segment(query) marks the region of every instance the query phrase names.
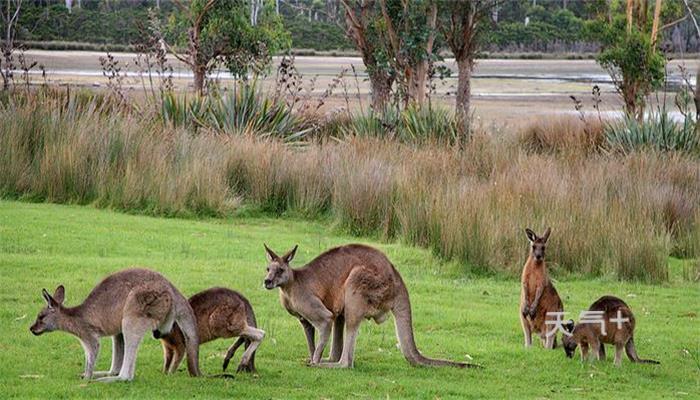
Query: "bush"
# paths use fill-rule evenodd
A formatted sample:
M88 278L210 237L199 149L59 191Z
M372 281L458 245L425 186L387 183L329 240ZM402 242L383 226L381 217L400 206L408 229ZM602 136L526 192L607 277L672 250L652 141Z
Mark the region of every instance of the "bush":
M350 120L348 125L341 129L342 135L350 137L354 136L358 137L395 139L401 142L412 143L430 143L457 144L463 137L458 119L453 112L439 107L426 107L422 108L414 107L409 107L398 112L393 109L388 109L382 114L372 112L356 116Z
M196 97L178 96L172 93L165 93L162 98L160 112L161 119L167 124L174 127L182 127L190 129L204 128L227 135L254 135L264 137L274 137L290 141L297 140L310 131L303 128L303 120L295 115L283 101L265 96L259 90L255 83L240 83L235 86L233 91L207 97Z
M644 149L652 149L660 151L678 151L682 152L700 154L700 137L696 136L694 124L688 117L683 123L674 122L667 112L663 111L649 116L642 122L630 117L626 117L622 121L608 125L605 132L607 145L610 149L625 152L629 152Z
M604 145L605 141L604 129L605 125L599 120L590 120L583 121L579 118L571 116L565 117L550 116L552 117L540 118L526 125L518 138L520 145L535 152L589 154L595 152Z

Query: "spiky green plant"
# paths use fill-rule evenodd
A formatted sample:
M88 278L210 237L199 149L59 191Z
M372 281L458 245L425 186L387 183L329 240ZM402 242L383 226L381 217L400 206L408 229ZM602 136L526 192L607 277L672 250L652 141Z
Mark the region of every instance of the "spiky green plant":
M309 129L303 129L301 119L294 114L284 102L266 96L260 92L257 84L241 82L235 86L233 91L225 94L221 97L212 100L208 115L208 122L209 126L219 132L231 135L238 135L242 134L255 136L280 138L289 141L299 139L309 132Z
M648 116L642 123L631 117L626 117L622 120L608 125L606 131L606 139L607 145L610 149L627 153L642 149L652 149L660 151L675 151L700 154L700 138L695 134L693 122L688 117L681 123L674 121L667 111L661 111Z

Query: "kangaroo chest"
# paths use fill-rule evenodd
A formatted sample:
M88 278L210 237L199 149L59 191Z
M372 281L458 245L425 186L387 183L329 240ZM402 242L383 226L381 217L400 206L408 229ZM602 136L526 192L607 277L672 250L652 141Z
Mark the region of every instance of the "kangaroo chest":
M298 318L305 317L301 313L302 311L300 306L294 302L292 297L285 293L284 291L280 290L280 301L282 305L288 312L290 314Z
M528 298L534 297L539 286L544 291L548 285L548 280L543 271L539 269L531 269L524 274L523 279L523 288L526 292L525 295Z

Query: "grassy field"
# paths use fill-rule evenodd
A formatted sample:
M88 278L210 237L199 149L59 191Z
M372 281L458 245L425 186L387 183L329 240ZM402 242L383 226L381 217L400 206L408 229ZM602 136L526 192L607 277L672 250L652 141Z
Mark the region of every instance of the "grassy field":
M377 244L400 269L411 294L418 347L426 354L481 363L483 370L465 370L410 367L396 347L393 323L364 323L358 338L355 370L314 369L305 365L306 348L301 327L279 304L277 291L265 291L262 286L265 263L262 242L280 250L298 243L297 267L330 246L358 240L337 234L325 223L288 219L240 218L203 221L143 217L98 210L89 207L36 204L1 201L0 206L0 350L0 393L2 397L33 397L188 398L195 397L282 398L569 398L580 395L589 398L692 398L700 390L699 333L700 287L671 276L670 283L655 286L604 280L555 281L567 309L574 317L602 294L614 294L626 300L637 316L636 348L641 356L661 360L660 366L634 365L625 359L621 368L615 368L610 359L592 364L566 359L562 350L544 351L538 344L528 351L523 348L518 316L519 282L512 280L465 277L459 265L440 263L426 251L398 244ZM238 289L252 301L260 326L268 333L258 352L257 376L237 375L235 379L189 378L183 368L172 377L160 373L162 358L159 342L147 337L141 345L134 383L107 385L82 381L83 353L78 341L64 332L35 337L27 330L43 304L39 290L66 284L66 305L77 305L102 277L130 265L148 266L165 274L186 296L214 285ZM231 340L203 344L199 363L206 374L219 373L223 356ZM108 368L111 345L104 339L97 369ZM527 249L523 234L523 253Z

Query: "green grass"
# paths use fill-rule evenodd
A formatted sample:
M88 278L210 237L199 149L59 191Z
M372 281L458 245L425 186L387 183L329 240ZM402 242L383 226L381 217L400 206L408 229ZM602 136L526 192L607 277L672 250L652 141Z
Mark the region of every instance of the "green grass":
M625 359L621 368L615 368L611 360L590 364L564 358L563 350L524 349L518 317L519 282L513 280L465 278L460 265L440 263L426 251L398 244L374 244L388 254L403 276L411 293L418 346L425 354L481 363L484 370L410 367L397 350L393 324L363 323L358 340L355 370L324 370L305 366L306 348L300 324L280 307L278 293L262 289L265 261L262 242L280 251L298 243L297 267L328 247L357 240L336 234L324 223L288 219L244 218L204 221L165 219L128 215L78 206L63 206L2 201L0 205L0 396L5 397L30 397L189 398L193 397L264 398L569 398L580 395L591 398L695 397L700 387L700 370L698 365L700 293L698 285L672 278L664 285L631 284L608 280L556 281L566 307L574 317L602 294L616 294L629 303L637 318L636 345L640 356L661 360L661 366L635 365ZM102 277L130 265L148 266L163 273L187 295L215 285L238 289L252 301L260 326L268 333L257 355L258 376L238 375L232 380L188 377L183 367L174 377L160 374L162 356L158 341L146 337L140 348L135 380L128 384L89 383L78 379L83 367L83 353L78 341L64 332L35 337L27 330L43 303L39 291L45 287L52 291L58 284L66 284L66 305L77 305ZM219 373L223 355L232 340L222 340L202 345L200 362L204 373ZM97 369L106 369L110 361L110 343L104 339Z

